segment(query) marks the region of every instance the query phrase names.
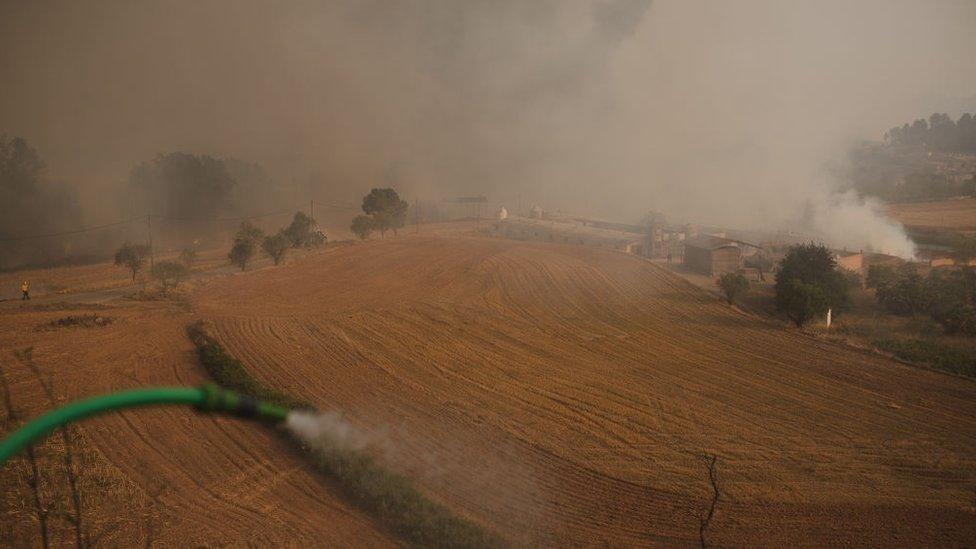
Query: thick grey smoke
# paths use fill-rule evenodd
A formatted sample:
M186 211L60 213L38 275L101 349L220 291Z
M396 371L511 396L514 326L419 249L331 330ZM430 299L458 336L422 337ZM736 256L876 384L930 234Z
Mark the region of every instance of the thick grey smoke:
M695 2L654 0L470 0L240 2L225 0L166 2L0 2L0 131L25 137L41 151L55 176L82 183L91 206L137 163L164 151L183 150L260 162L278 182L310 175L329 192L393 183L409 197L432 199L479 192L512 204L518 199L597 216L633 221L652 208L675 219L738 227L790 228L816 232L838 245L869 247L909 256L912 247L899 229L858 197L833 193L838 183L826 167L858 139L879 137L887 127L936 111L967 107L976 90L972 51L976 51L976 4L966 1Z

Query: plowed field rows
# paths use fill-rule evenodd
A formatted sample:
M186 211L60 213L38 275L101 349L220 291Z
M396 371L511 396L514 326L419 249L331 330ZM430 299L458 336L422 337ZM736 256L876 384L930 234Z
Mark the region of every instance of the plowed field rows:
M698 512L711 494L701 454L716 454L722 497L706 538L716 544L965 544L976 539L974 488L976 474L976 382L902 365L873 355L827 343L741 313L647 261L599 249L455 236L387 239L334 250L285 267L205 282L195 294L199 314L212 322L216 337L264 383L331 410L339 410L379 448L385 462L417 480L423 490L461 514L491 526L517 543L592 544L698 543Z
M889 214L903 224L911 228L928 229L940 229L966 231L976 230L976 198L968 198L933 202L891 204L888 208Z
M355 540L370 546L392 545L396 542L377 530L372 519L342 502L319 474L309 469L307 459L270 431L229 419L201 416L185 408L138 409L104 416L79 424L75 431L74 453L85 457L79 461L80 492L84 502L83 529L87 540L97 546L118 547L158 544L171 547L210 545L263 546L287 544L341 546ZM157 385L194 385L206 380L184 331L194 315L164 302L95 309L95 313L113 318L108 327L39 329L40 325L63 316L91 313L82 305L70 310L11 308L0 311L0 367L9 387L13 408L23 417L34 417L50 407L39 382L49 379L58 400L72 400L118 389ZM26 478L27 463L22 454L6 464L0 475L0 546L37 547L41 543ZM52 545L73 546L73 530L69 522L70 508L59 437L54 435L38 448L43 504L52 511L48 519ZM0 406L0 429L8 430L16 426ZM29 364L17 357L31 347Z

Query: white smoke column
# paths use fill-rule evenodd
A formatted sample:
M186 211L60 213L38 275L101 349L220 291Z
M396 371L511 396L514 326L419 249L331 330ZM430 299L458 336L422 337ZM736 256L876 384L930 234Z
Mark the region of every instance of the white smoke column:
M916 252L916 246L906 235L901 224L885 216L882 205L876 200L861 197L854 191L820 196L808 202L809 228L815 233L822 236L827 243L833 247L843 247L853 250L863 248L867 251L878 252L914 260Z

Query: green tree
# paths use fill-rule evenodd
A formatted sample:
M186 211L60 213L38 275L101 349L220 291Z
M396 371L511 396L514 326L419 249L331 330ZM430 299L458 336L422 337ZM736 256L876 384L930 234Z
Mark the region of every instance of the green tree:
M242 271L245 270L247 262L252 258L258 245L264 238L264 234L262 230L245 220L241 225L235 237L234 243L230 251L228 256L231 262L240 267Z
M189 270L183 263L172 261L164 261L155 264L151 270L151 275L161 283L164 291L176 286L188 276Z
M126 241L116 252L113 263L117 266L124 266L130 270L133 282L135 281L136 275L144 265L146 257L150 254L150 249L148 245L132 244Z
M877 288L876 297L879 304L890 313L903 316L910 316L927 311L931 303L931 297L925 286L925 282L912 264L904 264L896 273L894 278L882 284Z
M728 304L732 305L737 297L747 291L749 287L749 282L744 276L738 273L726 273L718 278L717 283L724 293Z
M362 208L365 213L372 217L374 228L380 231L382 239L387 230L393 230L395 237L397 233L397 229L404 226L408 208L408 204L400 198L393 188L375 188L363 198Z
M940 324L948 334L976 335L976 269L966 267L961 269L934 269L926 279L924 291L929 298L929 311L933 319Z
M231 209L230 194L236 183L223 161L206 155L201 156L179 152L174 152L160 155L150 161L139 164L130 172L129 187L141 211L154 211L166 216L184 218L181 226L196 230L211 226L213 218L220 212Z
M239 266L242 271L245 270L247 262L252 258L255 250L255 245L253 241L248 239L235 239L234 243L229 253L228 257L233 264Z
M357 215L352 221L350 229L356 236L362 240L364 240L369 237L373 230L373 219L366 215Z
M933 314L933 319L941 325L946 333L952 335L959 335L976 336L976 306L964 303L958 303L953 306L945 310L940 311Z
M976 257L976 236L971 236L955 235L952 241L953 256L958 262L965 263Z
M26 140L17 137L9 138L0 133L0 239L76 229L81 223L81 213L75 190L67 185L51 182L45 175L45 165L39 153ZM88 239L87 235L76 235L67 239L31 239L6 241L0 244L0 269L26 263L41 263L51 259L62 259L66 252L65 243Z
M262 249L268 256L272 258L274 265L278 265L282 262L291 243L288 237L281 230L279 233L265 238L262 243Z
M779 309L785 311L794 298L789 294L797 288L791 281L797 280L805 284L816 286L824 296L828 308L833 309L834 313L842 312L850 307L849 285L843 274L838 269L833 253L824 245L810 243L791 247L782 261L776 277L776 304Z
M819 285L805 283L798 279L794 278L777 291L777 302L780 307L797 327L801 327L810 320L825 313L829 307L827 295Z
M893 282L897 276L896 270L891 265L879 265L875 264L868 267L865 283L866 287L870 289L877 289Z
M235 237L235 240L245 240L250 242L255 247L264 237L264 232L259 228L255 226L245 219L241 224L239 229Z
M303 212L296 212L290 225L284 230L284 234L289 241L292 247L307 247L321 243L325 239L317 236L322 234L315 230L316 221Z

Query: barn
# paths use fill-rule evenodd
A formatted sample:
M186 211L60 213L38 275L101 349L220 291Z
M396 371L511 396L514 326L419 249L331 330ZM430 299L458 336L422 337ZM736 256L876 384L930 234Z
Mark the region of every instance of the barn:
M742 252L739 241L708 235L698 235L686 239L684 245L684 265L694 271L713 276L718 276L730 272L738 272L742 265Z

